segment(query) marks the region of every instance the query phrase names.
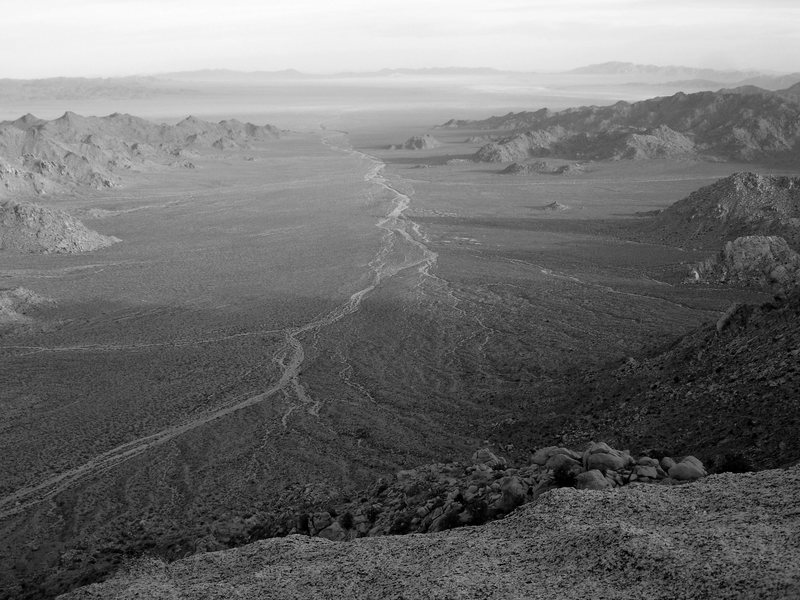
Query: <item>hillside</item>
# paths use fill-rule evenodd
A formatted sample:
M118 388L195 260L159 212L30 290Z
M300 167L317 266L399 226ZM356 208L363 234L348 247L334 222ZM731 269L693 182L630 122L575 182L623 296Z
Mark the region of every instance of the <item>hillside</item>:
M484 145L475 156L476 160L492 162L520 161L533 156L557 156L570 159L600 159L645 158L698 155L720 159L744 161L787 160L797 156L800 140L800 105L780 93L763 90L740 93L729 89L716 92L683 93L631 103L619 102L611 106L574 108L554 113L545 109L534 112L513 113L480 121L447 121L441 128L504 129L514 133L496 142Z
M697 190L657 215L647 227L648 234L659 241L673 245L709 246L718 247L721 242L748 235L777 235L783 237L795 249L800 248L800 178L746 173L737 173Z
M79 589L60 597L66 600L124 600L136 598L162 599L188 597L198 600L217 598L328 598L537 598L559 600L594 598L786 598L800 596L800 550L795 542L800 532L800 522L796 516L796 499L800 491L800 469L718 475L684 486L634 486L613 491L553 490L503 520L480 527L463 528L429 535L375 537L343 543L299 536L262 541L236 549L194 556L169 564L153 559L140 560L107 582Z
M181 159L200 151L221 150L232 147L245 148L249 145L279 137L279 131L271 125L259 126L234 120L212 123L189 117L174 125L157 124L130 115L117 113L103 117L86 117L69 112L48 122L29 114L13 121L0 122L0 194L36 194L49 193L75 187L108 188L119 184L124 171L155 165L181 165Z
M588 438L603 439L616 447L629 448L634 452L653 448L668 454L677 450L697 456L713 470L733 461L751 468L769 468L800 462L800 439L795 435L800 422L800 290L796 289L790 295L759 306L735 304L716 324L710 323L647 355L629 358L624 364L594 371L559 384L543 385L536 395L546 399L550 411L521 416L495 435L495 443L527 447L549 444L577 444Z
M71 254L95 250L112 245L121 240L112 236L104 236L85 227L82 223L63 211L44 207L29 203L22 203L8 200L0 203L0 251L22 253L51 254L49 253Z

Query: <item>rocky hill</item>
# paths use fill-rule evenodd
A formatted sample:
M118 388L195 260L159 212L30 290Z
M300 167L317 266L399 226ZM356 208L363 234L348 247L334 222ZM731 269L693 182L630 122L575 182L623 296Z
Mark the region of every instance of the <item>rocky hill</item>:
M327 598L533 598L566 600L590 598L721 598L788 598L800 596L800 551L796 542L800 532L796 503L800 490L800 468L757 473L716 475L686 486L642 485L596 491L564 488L551 491L502 520L480 527L468 527L426 535L373 537L341 543L298 535L262 541L236 549L198 555L169 564L155 559L139 560L107 582L76 590L61 597L65 600L124 600L136 598L162 599L188 597L198 600L217 598Z
M725 244L719 254L696 265L691 269L689 282L722 283L776 291L792 289L800 285L800 254L791 249L783 238L776 236L742 236Z
M509 175L523 175L540 174L567 175L578 174L584 171L583 165L576 163L568 163L566 164L556 163L540 160L527 163L520 163L514 162L500 171L500 174Z
M430 134L426 134L420 135L413 136L406 140L403 144L390 146L390 149L398 150L403 149L409 150L432 149L441 146L441 142Z
M63 211L44 207L29 203L23 203L7 200L0 203L0 251L10 252L47 254L52 253L76 253L90 251L109 246L121 240L115 237L102 235L85 227L82 223Z
M749 173L735 173L708 186L701 188L668 208L654 218L647 229L654 238L668 244L718 247L722 242L749 235L777 235L785 238L789 245L796 249L800 248L800 178Z
M476 160L494 162L518 161L533 156L557 156L569 159L588 159L648 158L693 155L741 161L790 160L797 157L800 146L800 104L785 96L790 90L775 92L760 89L744 94L729 90L688 94L683 93L631 103L619 102L610 106L573 108L554 113L545 109L534 112L513 113L480 121L450 121L441 126L446 128L503 129L515 132L506 137L482 147L475 156Z
M68 111L57 119L46 121L29 114L13 121L0 122L0 193L23 193L38 194L62 190L73 186L110 187L119 183L121 172L151 164L171 164L200 150L238 148L278 137L280 132L272 125L258 126L233 120L212 123L189 117L174 125L156 124L130 115L117 113L104 117L84 117Z

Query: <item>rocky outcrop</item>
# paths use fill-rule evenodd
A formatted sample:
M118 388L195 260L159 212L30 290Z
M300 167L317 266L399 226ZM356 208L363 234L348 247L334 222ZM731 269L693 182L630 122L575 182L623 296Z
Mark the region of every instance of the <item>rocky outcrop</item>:
M696 151L693 141L687 136L675 131L664 125L641 133L630 133L625 139L625 148L611 157L613 158L638 159L672 158L696 156Z
M198 600L222 598L326 599L417 598L540 598L544 600L582 600L586 598L720 599L791 598L800 596L797 501L800 490L800 467L756 473L715 475L685 486L637 485L602 490L564 488L552 490L507 517L481 527L463 528L427 535L377 537L342 543L298 535L262 541L232 550L197 555L168 564L153 558L140 559L106 582L82 588L60 597L64 600L113 600L191 598ZM594 471L583 480L600 482L608 480Z
M800 285L800 254L791 249L783 238L776 236L745 236L726 243L719 254L692 267L689 278L689 282L722 283L776 291L790 289Z
M8 200L0 203L0 251L26 253L76 253L90 251L109 246L121 240L115 237L102 235L85 227L82 223L63 211L43 207L35 204L17 202Z
M32 319L29 313L39 307L53 303L51 299L41 296L26 288L22 287L18 287L14 289L0 290L0 326L15 325L29 323Z
M539 207L533 207L537 210L547 212L563 212L571 210L571 207L558 202L559 201L555 201Z
M563 175L577 174L582 173L584 169L582 165L577 163L567 164L558 164L540 160L529 163L522 163L514 162L499 172L500 174L509 175L523 175L540 174Z
M800 248L800 178L793 177L766 175L745 172L734 174L696 191L669 207L654 218L648 230L660 241L677 245L707 246L718 247L721 242L743 236L762 235L775 235L783 237L792 248Z
M408 150L432 149L441 146L441 142L431 135L429 134L413 136L406 140L403 144L391 146L390 149L397 150L403 149Z

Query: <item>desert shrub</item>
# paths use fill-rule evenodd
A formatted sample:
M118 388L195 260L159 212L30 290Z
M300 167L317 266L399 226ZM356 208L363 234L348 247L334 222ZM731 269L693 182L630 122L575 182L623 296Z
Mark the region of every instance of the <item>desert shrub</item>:
M374 522L381 513L382 509L378 506L372 505L366 510L365 515L370 522Z
M399 535L407 533L409 531L410 527L411 518L406 515L402 515L395 518L390 527L388 533L391 535Z
M558 487L574 487L576 483L576 474L570 465L562 464L557 467L553 472L554 481Z
M453 510L445 514L441 519L439 526L441 530L453 529L461 525L460 521L459 516L457 511Z
M749 458L741 453L735 452L737 453L727 453L717 458L714 470L718 473L730 472L733 473L740 473L749 472L754 470L753 466Z
M466 508L472 518L471 524L476 525L481 525L485 523L489 520L488 513L488 504L482 499L476 497L466 504Z
M339 523L341 527L347 530L352 529L354 520L353 515L349 512L344 512L339 518Z
M303 513L298 516L297 521L297 528L299 532L305 533L309 533L309 522L310 518L307 513Z

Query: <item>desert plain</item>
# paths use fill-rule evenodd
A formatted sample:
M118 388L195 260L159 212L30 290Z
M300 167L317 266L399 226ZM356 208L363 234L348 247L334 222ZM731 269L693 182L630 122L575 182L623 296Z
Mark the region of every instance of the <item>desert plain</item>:
M122 242L84 254L21 254L0 256L0 286L28 288L53 301L34 310L30 324L0 329L0 456L0 551L6 596L53 595L106 577L130 557L153 553L168 560L266 537L275 516L351 497L378 477L420 464L463 459L488 442L512 456L524 456L531 448L511 446L503 430L520 417L550 411L546 384L625 359L718 317L733 301L764 302L769 293L711 285L685 285L688 268L717 249L673 247L641 239L637 228L646 216L731 173L753 169L752 164L684 158L640 161L587 161L577 172L516 176L499 173L505 166L469 160L494 131L436 128L460 109L449 96L435 111L315 107L291 114L292 125L278 139L226 150L207 149L192 157L193 168L154 168L126 173L119 187L42 196L36 202L66 210L91 228ZM388 148L423 132L435 136L440 146L415 150ZM549 431L529 436L542 446L562 441ZM252 118L252 105L224 116ZM760 173L798 174L762 164Z

